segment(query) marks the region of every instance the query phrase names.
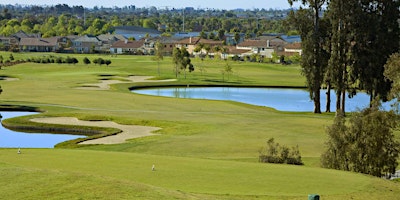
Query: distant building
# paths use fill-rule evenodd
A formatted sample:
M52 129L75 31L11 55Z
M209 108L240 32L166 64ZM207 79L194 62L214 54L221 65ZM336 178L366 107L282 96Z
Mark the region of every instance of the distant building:
M102 43L97 37L88 35L84 35L73 40L72 43L73 43L72 47L74 51L74 52L81 53L94 53L94 51L100 51L101 49Z
M285 54L283 55L287 56L291 56L297 54L301 56L302 54L302 47L300 42L295 42L297 43L292 43L285 46L284 49Z
M245 55L258 54L265 57L270 58L272 58L272 54L275 52L274 48L270 45L270 41L268 40L245 40L237 45L237 49L240 50L247 50L248 52L241 55Z
M100 49L102 52L106 52L110 51L111 45L118 41L122 40L123 41L127 39L127 38L122 35L112 34L102 34L97 36L97 37L102 43L102 45Z
M155 29L152 29L135 26L118 26L116 27L115 28L115 34L122 35L127 38L135 38L135 40L139 40L146 37L146 36L153 37L159 37L162 33L159 31Z
M19 48L21 51L32 52L54 52L58 50L59 48L58 41L59 40L55 37L51 38L21 38L20 42L19 43Z
M144 46L144 40L135 41L131 41L126 39L127 40L119 41L118 41L111 45L110 52L112 54L140 54L144 53L145 49Z
M213 48L213 47L218 46L222 47L223 43L222 41L217 41L205 39L198 37L188 37L190 38L185 38L180 40L175 43L175 47L179 48L184 47L185 47L190 54L194 54L195 53L194 50L198 44L201 44L210 46L210 52L212 56L214 51ZM204 49L199 53L206 53Z

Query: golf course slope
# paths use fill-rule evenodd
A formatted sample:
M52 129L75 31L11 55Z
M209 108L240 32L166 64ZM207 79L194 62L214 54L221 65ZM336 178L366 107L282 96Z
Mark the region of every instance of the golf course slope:
M131 153L54 149L22 149L21 154L17 154L17 149L0 149L0 175L4 184L0 184L3 199L92 199L96 198L105 199L224 199L306 199L307 195L316 193L321 195L322 199L378 199L383 196L387 199L394 199L398 196L399 184L386 181L381 179L353 173L300 166L294 166L241 162L202 159L166 156L159 156ZM156 166L152 172L152 165Z

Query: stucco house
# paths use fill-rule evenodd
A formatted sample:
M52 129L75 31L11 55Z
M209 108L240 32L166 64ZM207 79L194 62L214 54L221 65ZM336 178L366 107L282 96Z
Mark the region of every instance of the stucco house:
M54 52L58 50L59 48L58 38L54 37L52 38L21 38L18 46L19 46L20 51L35 52Z
M200 38L201 37L188 37L190 38L185 38L180 40L175 43L175 47L178 48L185 47L189 53L190 54L195 54L194 49L195 49L197 45L201 44L210 46L211 47L210 50L211 56L213 53L213 47L218 46L222 47L223 45L223 41L218 41ZM204 49L202 49L203 50L199 53L205 54L206 53Z
M97 38L102 42L102 46L100 47L100 51L103 52L109 52L112 44L114 44L116 42L121 40L122 41L126 40L127 38L122 35L114 34L102 34L97 36Z
M88 35L84 35L73 40L72 43L72 47L75 52L82 53L92 53L96 51L100 51L101 49L102 43L97 37Z
M126 40L122 41L118 41L111 45L110 52L112 54L137 54L144 53L145 50L144 45L145 41L143 40L135 41Z
M284 48L285 56L290 56L296 54L297 54L301 56L302 54L302 47L300 42L295 42L297 43L292 43L285 46Z
M275 50L272 46L271 48L270 41L268 40L245 40L237 45L236 48L239 50L247 50L247 52L242 54L242 56L245 56L253 54L258 54L267 58L272 58L272 54L276 51Z

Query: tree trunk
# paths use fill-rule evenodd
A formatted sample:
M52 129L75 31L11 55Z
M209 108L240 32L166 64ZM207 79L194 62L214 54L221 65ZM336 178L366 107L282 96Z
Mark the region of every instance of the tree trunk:
M158 76L160 76L160 63L161 62L157 61L158 65L158 71L157 69L158 73Z
M341 92L342 91L338 90L336 92L336 113L337 117L339 115L341 115Z
M326 96L326 111L324 112L331 112L330 106L331 102L331 100L330 96L331 92L330 89L331 91L331 86L329 82L328 81Z
M315 68L317 68L315 76L318 79L322 78L318 76L320 76L320 74L321 68L319 60L319 53L320 49L319 40L319 8L317 3L315 0L314 11L314 64ZM314 93L314 113L321 113L320 93L320 89L321 85L319 83L321 82L318 80L314 80L314 84L315 84L313 93Z
M321 113L320 96L320 89L317 89L314 93L314 113Z
M343 89L342 94L341 110L343 116L345 116L345 103L346 95L346 91L347 90Z

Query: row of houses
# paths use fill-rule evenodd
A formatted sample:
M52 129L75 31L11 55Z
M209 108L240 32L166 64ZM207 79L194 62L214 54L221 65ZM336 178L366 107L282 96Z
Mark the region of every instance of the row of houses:
M282 36L276 35L272 35L262 36L255 39L245 40L236 45L225 46L223 41L218 41L201 38L198 36L192 36L180 38L178 37L165 37L159 36L153 37L149 36L136 40L130 40L125 36L121 34L106 34L95 36L90 35L78 36L64 36L47 38L43 38L38 34L27 34L21 31L9 37L0 37L0 48L3 50L10 50L26 52L58 52L81 53L92 53L129 54L142 54L149 55L154 54L155 49L155 45L158 41L164 46L163 50L166 55L171 55L174 48L178 48L185 47L191 55L197 55L205 54L216 55L215 48L217 45L220 49L224 49L224 56L237 56L242 57L257 54L270 59L275 52L278 55L286 55L301 54L301 43L298 41L286 41ZM200 44L209 48L197 49Z

